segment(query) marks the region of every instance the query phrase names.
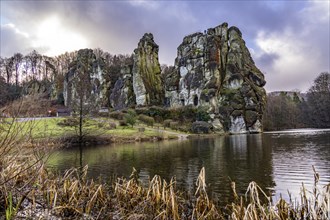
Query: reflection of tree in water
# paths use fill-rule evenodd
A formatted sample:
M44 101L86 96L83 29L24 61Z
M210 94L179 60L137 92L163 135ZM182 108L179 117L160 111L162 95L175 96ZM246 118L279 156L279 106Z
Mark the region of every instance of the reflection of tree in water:
M237 193L244 194L250 181L255 181L267 192L266 188L273 188L275 184L273 180L272 162L271 155L271 148L266 146L262 146L262 134L257 134L255 135L242 135L224 136L209 140L207 144L195 143L196 147L202 149L202 152L198 152L197 157L204 162L202 163L206 170L206 182L209 183L209 190L212 194L220 199L220 202L224 204L229 202L232 198L232 193L230 185L232 180L236 182Z
M227 137L226 140L224 154L225 158L232 158L228 160L227 159L228 175L232 180L236 182L236 185L238 193L245 193L246 189L248 185L251 181L255 181L260 187L266 191L267 188L272 188L276 185L273 180L272 160L271 147L263 145L262 134L256 134L252 135L236 135Z

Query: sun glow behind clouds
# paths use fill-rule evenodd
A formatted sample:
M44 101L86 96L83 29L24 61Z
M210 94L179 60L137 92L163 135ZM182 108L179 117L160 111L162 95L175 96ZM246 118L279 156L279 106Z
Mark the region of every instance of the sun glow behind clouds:
M67 51L72 51L87 47L88 43L84 37L77 33L71 30L66 29L58 18L54 16L47 19L41 23L37 29L36 38L33 46L45 50L45 54L51 56L58 55Z

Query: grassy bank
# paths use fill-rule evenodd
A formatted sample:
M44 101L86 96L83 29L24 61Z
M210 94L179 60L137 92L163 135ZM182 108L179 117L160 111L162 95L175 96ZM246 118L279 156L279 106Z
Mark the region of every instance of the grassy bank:
M183 134L169 129L165 130L158 126L160 125L151 127L141 123L134 126L121 126L118 120L103 118L95 118L93 119L86 119L83 127L85 142L98 143L106 144L104 143L125 142L148 141L176 139ZM77 136L77 125L63 125L62 121L68 120L68 118L48 118L18 119L12 119L6 118L1 126L7 129L12 128L12 130L19 130L22 135L28 134L33 140L42 140L54 142L73 142Z

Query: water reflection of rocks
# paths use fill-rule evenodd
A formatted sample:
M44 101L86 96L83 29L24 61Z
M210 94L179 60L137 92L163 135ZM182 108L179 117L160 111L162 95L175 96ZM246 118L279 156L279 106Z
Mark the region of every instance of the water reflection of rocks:
M273 187L271 159L271 154L268 148L262 148L262 136L257 134L255 135L247 135L223 136L215 138L191 139L193 140L156 143L132 144L116 146L90 147L85 147L82 152L74 149L65 149L49 162L55 164L61 171L70 166L89 165L89 176L97 178L100 174L106 178L115 175L129 177L133 166L137 169L142 180L147 182L149 176L153 176L157 174L169 181L171 177L175 176L179 187L190 193L194 193L196 180L201 168L205 166L206 172L206 180L208 184L208 190L210 194L220 198L222 203L226 203L232 199L232 194L230 186L231 180L236 182L237 192L243 194L251 180L256 181L262 188Z
M313 172L311 166L315 166L321 177L320 182L325 183L330 181L330 171L329 132L324 134L305 135L301 136L291 135L278 137L273 134L259 134L222 136L214 138L193 139L184 141L171 141L152 143L142 143L92 147L84 147L81 156L81 162L79 149L64 149L59 151L50 158L49 165L59 170L63 170L73 166L77 167L88 164L90 177L98 178L101 174L107 180L115 175L129 177L133 166L137 169L142 180L147 182L149 176L159 175L169 181L172 176L176 177L178 186L188 192L194 193L196 180L201 168L205 167L208 190L211 195L216 195L224 205L233 198L230 186L231 180L235 181L237 192L242 195L251 181L255 181L263 189L268 193L275 193L278 199L280 192L283 196L287 196L287 190L295 193L294 197L298 197L302 181L308 186L313 184Z

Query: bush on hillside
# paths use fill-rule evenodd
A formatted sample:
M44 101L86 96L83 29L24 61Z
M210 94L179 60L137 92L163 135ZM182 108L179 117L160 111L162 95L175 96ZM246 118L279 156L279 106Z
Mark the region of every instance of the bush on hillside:
M153 126L155 121L154 118L150 117L146 115L141 114L141 115L138 116L138 119L149 126L153 127L151 126Z
M136 113L134 110L131 109L130 108L124 116L124 118L125 122L133 127L136 123L136 118L137 120Z
M125 121L127 120L119 120L119 125L122 126L128 126L127 122Z
M168 109L160 107L154 106L146 108L137 108L136 110L137 114L141 114L146 115L150 117L154 118L155 121L160 122L161 122L166 119L170 118L170 111Z
M116 129L117 125L115 124L117 123L111 122L109 124L109 129L111 130Z
M210 115L207 111L207 108L205 107L200 106L197 108L196 115L196 120L199 121L203 121L207 122L211 119Z
M170 121L169 127L173 130L178 130L179 124L180 123L176 122L172 121L171 123Z
M171 119L167 119L163 121L163 125L165 129L166 127L169 128L170 127L170 123L173 121Z
M115 112L110 112L109 115L109 117L115 119L119 120L123 120L124 118L124 113L123 113L119 111L113 111Z
M56 124L63 127L67 127L66 126L68 127L77 126L79 125L79 120L76 118L66 118L61 121Z

